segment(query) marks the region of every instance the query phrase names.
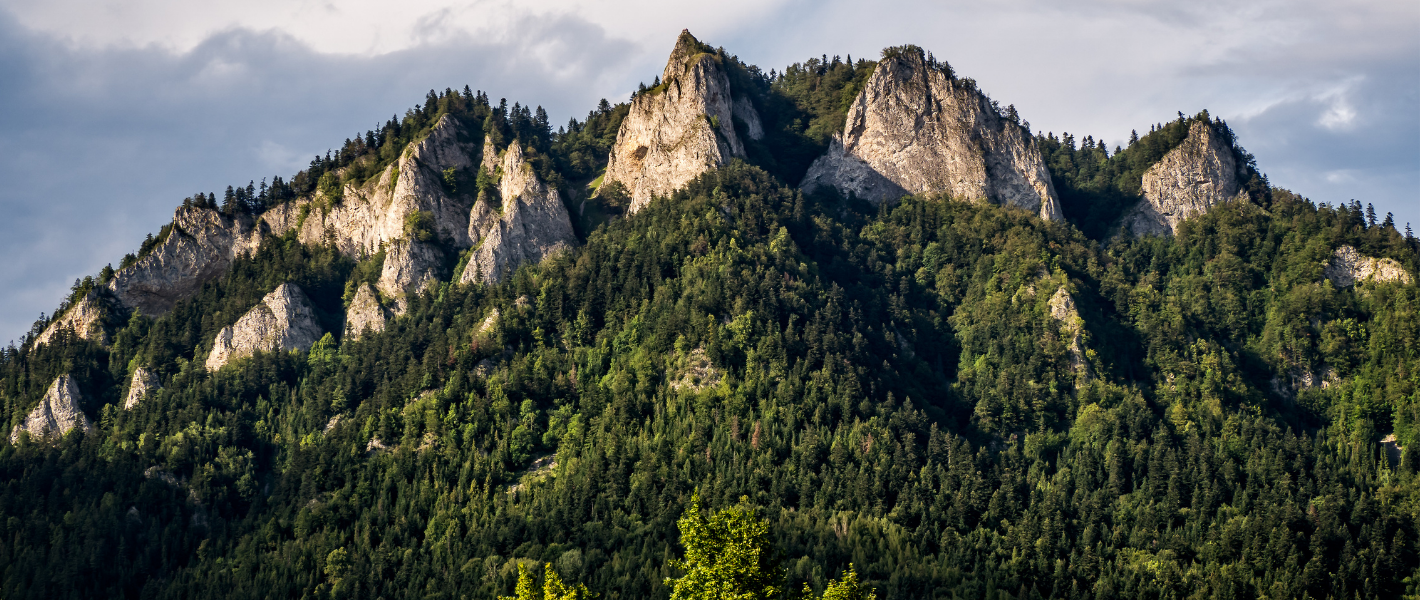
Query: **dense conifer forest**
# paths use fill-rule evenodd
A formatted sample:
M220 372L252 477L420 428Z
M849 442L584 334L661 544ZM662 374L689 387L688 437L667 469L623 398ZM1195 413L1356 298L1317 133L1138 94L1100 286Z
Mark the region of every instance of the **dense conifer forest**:
M918 598L1390 598L1420 595L1420 399L1420 287L1394 284L1331 285L1321 268L1341 243L1420 273L1416 242L1355 204L1324 206L1268 184L1239 147L1249 198L1186 221L1174 237L1114 238L1109 226L1139 194L1139 177L1207 113L1162 124L1114 151L1089 137L1037 135L1068 219L1051 223L1024 211L930 195L880 205L793 188L843 119L875 63L823 57L768 73L723 56L763 116L765 135L740 159L629 216L614 194L589 199L585 188L601 171L628 105L606 103L554 131L544 111L450 88L291 176L187 201L251 213L310 194L338 171L353 182L371 178L447 113L474 136L522 140L539 175L563 189L584 245L490 285L442 282L382 332L347 341L338 335L351 284L378 274L379 255L358 260L288 237L270 240L166 315L115 322L110 348L69 335L39 346L32 336L0 353L0 412L8 433L62 373L78 380L94 430L51 441L0 442L0 597L493 598L515 594L559 598L677 598L713 539L753 547L754 596ZM201 364L216 335L284 281L306 290L329 334L306 353L263 353L210 373ZM1049 303L1064 288L1083 320L1083 362L1072 360L1071 337ZM1334 370L1335 382L1286 394L1276 382L1293 368L1323 364ZM163 388L131 410L121 408L132 370L146 364ZM1396 460L1377 442L1390 433L1404 450ZM75 283L75 298L113 275Z

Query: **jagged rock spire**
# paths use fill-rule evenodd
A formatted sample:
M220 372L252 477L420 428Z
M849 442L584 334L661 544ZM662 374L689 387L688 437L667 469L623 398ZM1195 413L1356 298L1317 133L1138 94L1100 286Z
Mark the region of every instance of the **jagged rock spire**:
M760 121L749 102L736 103L722 57L684 30L677 39L662 74L661 85L636 96L620 128L609 158L603 185L620 182L631 195L631 212L637 212L655 196L668 195L705 171L719 167L734 157L744 157L745 151L734 125L734 118L757 125Z
M1058 199L1042 156L1026 128L998 112L995 105L970 82L954 78L947 68L928 59L920 48L908 46L886 54L849 110L843 132L835 137L827 154L814 162L801 185L806 191L825 186L875 202L893 200L907 193L946 193L963 200L983 200L1038 212L1043 219L1061 219Z
M1205 120L1193 121L1185 140L1144 173L1141 183L1143 199L1121 219L1121 233L1172 235L1181 221L1206 212L1214 206L1237 199L1246 199L1246 193L1241 188L1241 171L1229 142Z

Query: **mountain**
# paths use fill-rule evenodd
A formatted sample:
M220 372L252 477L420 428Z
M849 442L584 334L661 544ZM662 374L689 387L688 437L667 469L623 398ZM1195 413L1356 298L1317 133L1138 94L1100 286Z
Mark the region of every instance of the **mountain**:
M1090 136L1036 132L948 64L911 45L885 49L879 61L825 56L767 72L682 31L658 80L555 130L543 109L449 88L283 180L183 199L171 222L116 265L86 279L17 346L0 349L0 412L12 436L0 445L0 589L5 597L535 597L539 579L556 597L691 598L732 570L726 590L758 598L809 587L811 597L943 598L1397 598L1420 594L1420 482L1415 469L1420 444L1420 243L1358 202L1332 207L1270 185L1224 122L1205 112L1154 125L1113 151Z

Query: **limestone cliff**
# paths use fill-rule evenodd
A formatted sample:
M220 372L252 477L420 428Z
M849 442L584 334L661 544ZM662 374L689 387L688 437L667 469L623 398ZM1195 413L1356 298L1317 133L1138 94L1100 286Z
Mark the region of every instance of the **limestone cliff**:
M1072 297L1065 288L1061 287L1048 301L1051 317L1060 323L1060 332L1069 339L1070 367L1076 374L1076 386L1081 387L1088 383L1092 377L1084 349L1083 320L1079 315Z
M1323 269L1323 273L1336 287L1350 287L1359 282L1397 282L1405 284L1411 283L1412 279L1410 275L1399 262L1389 258L1375 258L1362 255L1355 247L1344 245L1336 249L1332 258Z
M762 131L757 114L747 101L737 109L721 57L684 30L680 35L662 74L660 86L636 96L621 126L609 157L604 183L621 182L631 194L630 211L634 213L644 207L655 196L668 195L698 175L746 154L733 124L735 116L746 122L752 135Z
M524 158L520 144L515 141L504 151L498 162L500 207L494 207L492 198L480 197L471 210L469 237L478 244L459 280L464 283L475 281L493 283L522 264L535 263L552 254L575 246L577 242L569 217L558 191L542 182Z
M389 311L379 303L379 299L373 287L367 283L359 286L347 309L345 322L344 339L349 340L357 339L367 332L376 333L383 331L390 316Z
M117 272L107 286L124 307L152 316L163 314L171 310L175 303L196 293L203 283L225 272L236 257L256 250L264 236L265 228L246 215L229 216L213 209L184 206L177 209L168 236L150 252L132 265Z
M479 148L460 139L464 132L457 120L445 114L434 126L426 138L411 143L396 162L367 182L346 185L339 199L329 198L318 192L316 197L285 204L268 211L261 217L277 235L296 228L298 239L306 243L319 244L329 239L347 256L373 255L381 246L406 237L405 222L412 213L423 211L432 215L437 236L457 247L468 247L471 243L467 236L467 220L470 200L467 194L450 194L445 188L443 172L447 169L474 171Z
M156 376L145 367L138 367L134 371L123 407L127 409L136 408L149 393L161 389Z
M911 49L883 58L849 110L843 132L835 136L827 153L812 163L800 187L806 190L827 186L872 202L890 201L909 193L947 193L964 200L983 200L1033 211L1046 219L1061 219L1058 199L1040 151L1025 128L1000 115L988 99L966 81L954 79L943 69L931 64L919 49Z
M79 338L93 341L106 348L109 343L109 333L104 323L121 311L105 288L98 288L89 291L47 326L36 339L36 346L49 343L59 332L67 329Z
M395 312L402 315L407 309L407 296L420 293L439 283L439 274L443 269L443 253L437 246L417 240L401 239L391 242L387 249L380 278L376 286L383 296L395 300Z
M21 431L28 432L32 440L40 440L62 436L75 427L87 432L93 428L92 423L80 408L80 392L73 378L66 374L57 378L48 389L42 400L26 417L24 421L13 429L10 438L11 443L18 441Z
M1121 230L1136 235L1172 235L1182 220L1207 212L1211 207L1247 196L1241 189L1240 170L1229 142L1207 122L1197 121L1191 125L1185 140L1144 173L1141 184L1143 199L1122 217Z
M216 371L232 360L251 355L259 351L286 351L307 349L318 340L322 333L313 308L303 291L296 284L284 283L238 320L235 324L222 328L205 363L207 370Z

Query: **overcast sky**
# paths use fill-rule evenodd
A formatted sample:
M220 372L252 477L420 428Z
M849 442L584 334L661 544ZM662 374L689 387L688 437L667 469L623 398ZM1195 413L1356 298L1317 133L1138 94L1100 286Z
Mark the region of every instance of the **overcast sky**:
M1003 104L1014 104L1035 130L1103 137L1113 148L1135 130L1204 109L1227 120L1272 182L1320 202L1363 201L1420 225L1420 2L1359 0L1252 1L1042 0L898 2L763 0L600 2L545 0L446 2L431 0L336 2L300 0L44 0L0 0L0 141L8 151L0 171L0 342L19 338L42 312L54 310L74 280L117 260L168 221L182 197L276 175L290 177L313 157L421 102L428 90L469 85L497 97L546 107L558 123L585 115L599 99L624 100L638 83L656 77L681 28L766 70L824 54L876 58L881 47L914 42L946 60Z

